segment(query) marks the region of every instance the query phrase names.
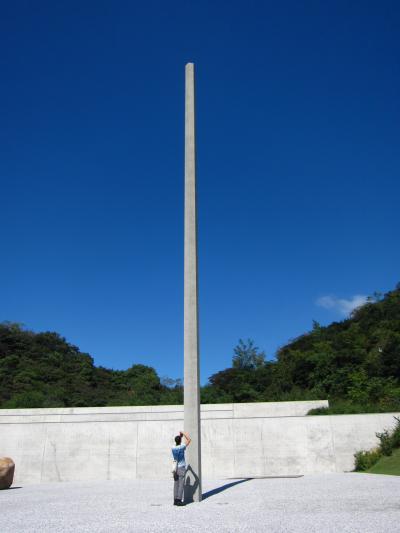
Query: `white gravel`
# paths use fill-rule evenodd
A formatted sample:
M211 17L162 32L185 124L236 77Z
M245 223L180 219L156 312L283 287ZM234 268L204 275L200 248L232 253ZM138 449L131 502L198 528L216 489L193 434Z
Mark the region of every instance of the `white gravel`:
M200 503L193 503L184 507L173 507L172 502L172 481L139 480L125 481L59 483L35 485L0 491L0 533L117 532L176 532L181 529L185 531L232 532L306 532L341 533L400 532L400 477L362 474L330 474L290 478L271 478L255 479L235 484L235 480L204 481L203 494L229 484L224 490L212 492Z

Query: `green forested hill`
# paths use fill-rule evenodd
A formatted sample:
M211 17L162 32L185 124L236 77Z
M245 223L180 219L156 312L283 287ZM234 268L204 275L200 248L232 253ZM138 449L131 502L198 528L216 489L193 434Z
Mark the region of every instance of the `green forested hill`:
M208 403L293 400L329 398L334 411L343 412L400 410L400 286L381 297L375 296L364 306L356 310L349 319L323 327L314 322L312 331L301 336L279 349L273 361L267 361L252 341L240 342L234 351L232 366L211 376L207 385L202 388L202 401ZM92 358L67 342L57 333L32 333L15 324L2 323L0 327L0 407L37 407L170 404L182 402L182 388L179 382L161 380L153 368L137 364L124 371L114 370L94 366Z
M124 371L114 370L94 366L92 356L80 352L78 348L68 343L56 333L49 332L36 334L22 329L19 325L3 323L0 327L0 404L1 408L26 407L91 406L120 405L147 405L165 403L180 403L182 394L181 386L169 387L161 384L160 379L154 369L145 365L137 364Z
M279 349L274 361L242 368L232 368L224 370L210 377L210 386L205 388L205 395L214 401L223 395L226 401L258 401L316 399L328 398L334 410L336 405L337 412L350 411L383 411L400 409L400 286L383 296L376 295L365 305L355 310L349 319L323 327L314 322L312 331L301 336Z

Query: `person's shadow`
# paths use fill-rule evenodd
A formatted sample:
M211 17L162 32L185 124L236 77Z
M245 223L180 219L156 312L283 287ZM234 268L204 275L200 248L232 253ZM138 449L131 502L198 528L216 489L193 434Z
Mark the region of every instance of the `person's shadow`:
M185 504L192 503L194 502L194 494L199 486L199 479L197 475L193 470L190 465L187 468L186 472L184 490L184 500ZM188 472L190 474L188 477Z

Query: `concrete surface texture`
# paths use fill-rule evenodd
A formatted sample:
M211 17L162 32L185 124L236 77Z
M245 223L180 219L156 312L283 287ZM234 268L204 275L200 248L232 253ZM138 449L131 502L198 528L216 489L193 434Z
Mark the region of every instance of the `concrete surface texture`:
M89 533L132 532L175 532L181 529L185 531L233 532L306 533L356 533L399 532L400 508L398 501L400 477L362 474L326 474L292 478L270 478L265 479L204 481L203 502L175 508L172 504L172 480L146 480L72 483L34 485L0 492L0 532L5 533L38 533L85 532Z
M170 479L171 449L174 437L183 425L183 406L152 406L143 407L6 410L0 410L0 456L12 457L16 463L14 484L32 484L59 481L95 480ZM369 449L377 444L376 432L392 427L399 413L323 416L273 416L271 412L298 412L302 410L301 402L290 402L291 406L278 408L267 404L219 404L202 406L201 416L203 475L210 479L338 472L353 470L353 452L362 449ZM319 404L307 402L307 409Z
M184 426L184 430L189 433L192 441L186 452L187 463L191 465L187 475L188 484L185 488L187 495L191 491L193 499L198 502L201 498L201 442L200 417L199 347L198 332L198 285L197 262L197 221L196 198L196 164L195 141L195 102L194 69L193 63L188 63L185 68L185 221L184 254Z

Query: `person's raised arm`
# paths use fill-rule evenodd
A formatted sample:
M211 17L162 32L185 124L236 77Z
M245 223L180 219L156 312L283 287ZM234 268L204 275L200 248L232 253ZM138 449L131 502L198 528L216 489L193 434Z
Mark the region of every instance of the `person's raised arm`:
M185 438L186 442L185 441L186 446L189 446L190 442L191 444L191 439L189 435L187 435L189 434L183 431L181 431L180 434L182 436Z

